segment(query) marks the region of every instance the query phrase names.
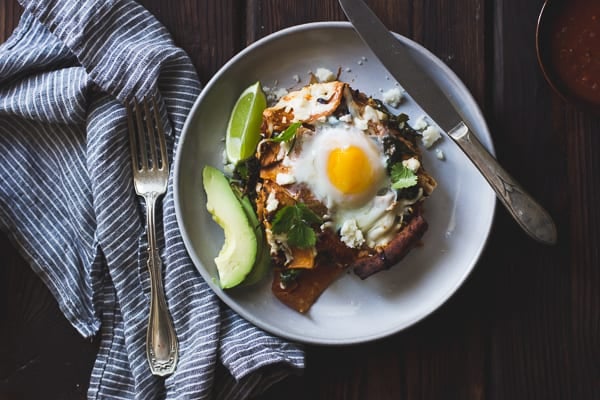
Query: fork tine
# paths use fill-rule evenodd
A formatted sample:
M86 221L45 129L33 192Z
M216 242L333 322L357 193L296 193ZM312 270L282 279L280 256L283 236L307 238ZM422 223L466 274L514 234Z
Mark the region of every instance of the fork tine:
M151 113L148 99L144 98L143 102L143 106L146 123L148 139L149 143L150 157L149 159L152 165L148 165L148 169L158 169L158 157L156 149L156 139L155 126L160 125L157 119L153 117L152 113Z
M134 115L135 113L133 107L135 107L135 102L131 105L126 105L127 122L130 144L130 148L132 164L134 171L138 171L139 169L138 151L136 151L137 147L137 141L135 133L136 131L134 127Z
M161 163L160 168L161 170L166 169L168 170L168 162L166 146L166 139L163 128L162 121L159 114L159 109L156 102L156 98L152 97L153 108L154 110L154 115L158 132L159 143L160 151L160 157Z
M137 169L144 169L148 168L148 163L146 142L144 125L142 117L142 108L137 101L133 101L137 125L136 131L137 130L138 144L137 148L138 154L141 160L141 165L138 164Z

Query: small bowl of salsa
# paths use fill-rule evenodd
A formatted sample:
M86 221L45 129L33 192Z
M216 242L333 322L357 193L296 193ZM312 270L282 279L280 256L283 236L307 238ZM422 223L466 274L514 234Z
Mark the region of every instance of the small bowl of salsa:
M600 0L546 0L539 16L536 35L536 43L538 60L546 79L555 91L566 101L600 114Z

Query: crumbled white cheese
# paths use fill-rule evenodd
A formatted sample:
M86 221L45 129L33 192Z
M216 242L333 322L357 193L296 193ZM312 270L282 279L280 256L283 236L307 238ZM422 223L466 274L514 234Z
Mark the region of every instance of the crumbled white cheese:
M333 72L326 68L320 68L322 67L316 69L315 76L319 82L328 82L336 80L336 76Z
M276 86L271 87L267 86L263 86L262 89L265 94L268 103L274 103L278 101L279 99L288 94L288 93L287 89L278 87Z
M340 231L340 237L341 241L345 243L348 247L353 248L359 247L363 244L365 240L362 231L358 227L355 219L347 219L342 225Z
M384 114L370 106L367 105L364 109L363 112L363 116L362 114L363 119L370 121L378 122L382 117Z
M297 74L296 74L292 76L292 80L293 79L295 83L300 83L301 80L299 75Z
M359 129L364 131L368 129L368 120L360 118L354 118L354 123L355 127Z
M283 250L284 255L286 260L285 259L284 265L288 265L294 258L291 250L288 244L287 243L287 235L283 234L281 235L275 235L277 241L279 245L279 249Z
M265 208L268 213L275 211L278 208L279 202L276 196L275 192L270 192L266 202L266 206Z
M274 101L277 101L284 96L288 94L288 90L284 88L277 88L271 92Z
M282 186L295 183L296 182L296 178L293 174L285 173L278 173L276 177L276 182L277 184Z
M395 108L399 105L402 99L402 93L400 89L401 88L395 87L383 92L382 96L382 100L387 104Z
M289 264L293 260L293 256L291 250L287 244L287 234L274 234L271 229L265 227L265 236L270 249L270 255L273 256L277 255L282 250L285 257L285 265Z
M279 245L275 239L274 235L271 229L267 228L265 228L265 237L268 244L270 248L270 253L271 255L275 255L278 253L279 249Z
M404 166L413 172L417 172L420 166L420 163L418 159L414 157L402 161L403 166Z
M378 122L386 117L382 112L377 110L370 106L366 106L363 111L362 118L354 118L354 125L359 129L363 130L363 131L368 129L368 121Z
M426 117L423 115L416 120L412 127L416 130L421 131L427 128L429 125L426 120Z
M445 160L445 156L444 152L440 149L436 149L436 157L440 160Z
M441 138L441 135L439 130L435 127L430 125L422 132L422 141L423 145L427 148L430 148L435 142Z
M346 123L347 123L351 124L353 119L351 114L346 114L340 117L339 116L339 120Z
M425 114L424 116L419 117L412 126L416 130L421 131L422 135L422 142L425 148L430 148L435 142L441 138L440 132L438 128L429 124L427 120ZM443 159L443 152L441 158L439 153L437 153L438 158Z
M339 124L340 120L336 117L332 115L327 118L327 123L331 125L335 125Z

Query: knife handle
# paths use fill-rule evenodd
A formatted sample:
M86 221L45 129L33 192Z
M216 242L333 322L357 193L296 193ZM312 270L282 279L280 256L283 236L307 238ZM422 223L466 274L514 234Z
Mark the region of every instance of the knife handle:
M553 220L543 207L534 200L507 171L502 168L494 157L485 149L481 143L465 124L462 122L447 133L472 161L491 186L502 203L525 232L533 238L544 244L555 244L557 239L557 231Z

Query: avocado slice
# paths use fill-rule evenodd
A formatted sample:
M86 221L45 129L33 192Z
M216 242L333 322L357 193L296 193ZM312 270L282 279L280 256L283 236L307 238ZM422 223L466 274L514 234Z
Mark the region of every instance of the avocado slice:
M203 183L207 198L206 206L213 219L223 228L225 240L222 248L214 260L219 274L219 281L221 288L225 289L234 287L240 284L252 270L256 260L258 246L254 227L250 222L246 213L224 174L213 166L205 166L203 170Z
M255 263L251 271L242 283L242 286L251 286L261 281L267 274L271 266L271 258L268 246L266 242L266 238L262 229L262 226L258 220L256 213L248 196L244 196L239 190L233 189L244 210L250 223L254 228L258 248Z

